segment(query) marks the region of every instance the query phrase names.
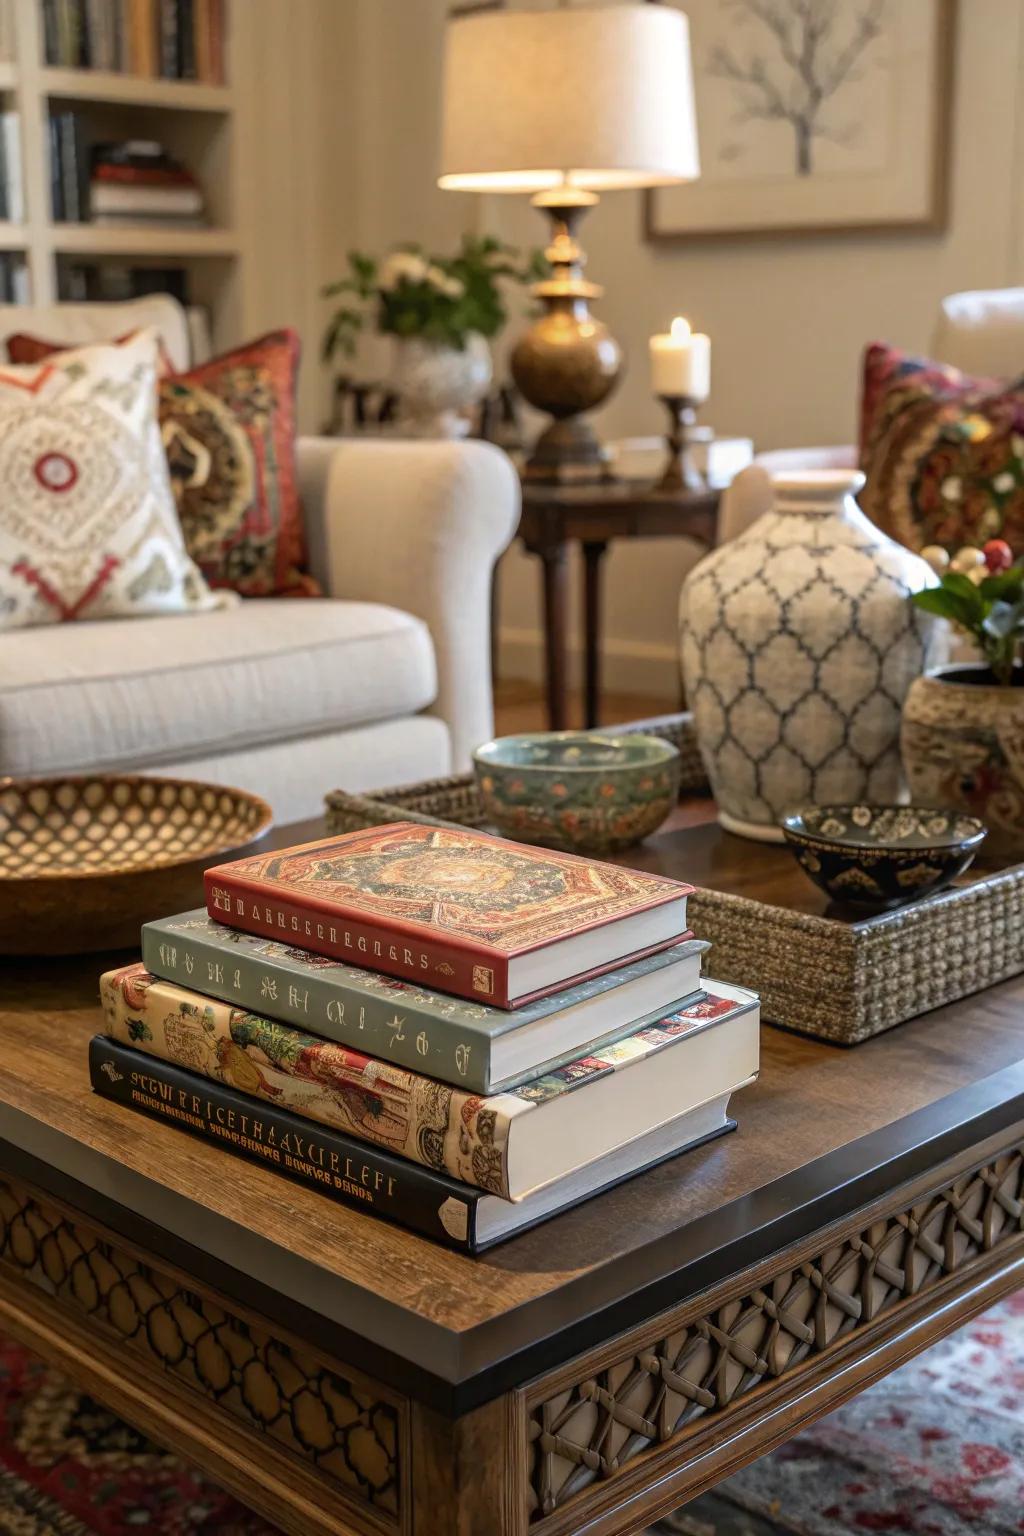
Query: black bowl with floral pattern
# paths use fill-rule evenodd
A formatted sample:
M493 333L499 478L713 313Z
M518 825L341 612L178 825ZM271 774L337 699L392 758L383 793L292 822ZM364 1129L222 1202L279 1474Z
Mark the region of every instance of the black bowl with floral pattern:
M967 869L987 834L984 824L975 818L948 811L901 806L840 805L807 807L784 816L781 825L787 842L807 875L836 902L860 909L878 911L902 906L940 890Z

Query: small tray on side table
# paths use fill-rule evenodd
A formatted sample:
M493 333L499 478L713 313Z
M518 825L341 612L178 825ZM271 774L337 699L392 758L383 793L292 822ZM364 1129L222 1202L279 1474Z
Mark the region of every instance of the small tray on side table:
M709 975L758 990L766 1020L838 1044L855 1045L904 1021L1024 972L1024 864L998 869L975 864L953 888L897 911L862 917L843 915L801 872L786 847L739 839L716 825L710 800L702 824L664 829L615 860L693 883L699 888L688 904L692 928L714 946L708 958ZM328 829L336 834L399 819L488 829L472 774L358 796L335 790L327 796ZM663 735L681 748L683 796L708 793L688 714L637 723L627 728Z

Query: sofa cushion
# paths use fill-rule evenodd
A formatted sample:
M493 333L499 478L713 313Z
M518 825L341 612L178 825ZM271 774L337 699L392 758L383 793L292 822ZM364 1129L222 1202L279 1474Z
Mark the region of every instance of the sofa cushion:
M886 345L873 344L865 354L861 423L861 466L868 480L858 499L865 513L887 534L914 549L938 544L952 551L965 544L980 546L993 537L1003 537L1017 554L1024 548L1024 378L1001 381L971 377L942 363L918 359Z
M419 619L383 605L344 601L251 600L229 610L207 614L17 631L3 637L4 664L0 674L0 774L32 774L91 767L151 766L408 715L432 703L436 692L435 658L429 631Z
M156 412L156 334L143 331L121 345L95 345L61 353L48 362L24 367L0 367L0 631L77 619L102 619L222 607L224 600L211 594L185 549L170 486Z
M296 331L285 329L265 336L183 373L161 366L158 398L160 423L177 509L188 550L211 587L232 589L245 596L320 595L316 582L305 571L305 544L295 458L295 407L300 346ZM11 363L32 364L60 354L65 344L18 333L7 340Z

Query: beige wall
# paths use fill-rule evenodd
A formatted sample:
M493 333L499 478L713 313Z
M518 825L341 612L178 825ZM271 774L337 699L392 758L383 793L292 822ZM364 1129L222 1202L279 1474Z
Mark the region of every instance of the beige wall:
M239 334L248 337L285 325L295 326L303 338L305 357L300 376L300 429L313 432L325 420L329 387L317 353L326 307L319 296L322 285L336 274L340 255L355 238L358 189L363 183L356 132L357 104L354 86L358 41L356 0L238 0L231 51L240 104L234 129L240 205L236 215L245 250L241 281Z
M1017 122L1014 97L1024 84L1024 0L961 0L955 92L950 226L944 235L756 241L655 247L642 239L640 198L632 194L609 195L584 228L592 276L608 288L600 312L626 346L633 364L617 395L598 419L605 435L646 434L662 427L646 381L646 337L681 310L713 337L714 393L704 416L719 432L751 435L760 447L850 441L855 429L858 359L865 341L880 337L911 348L926 348L937 302L949 290L1024 282L1024 113ZM537 216L520 199L475 199L436 190L437 119L445 0L335 0L353 15L359 55L357 239L375 248L398 239L451 242L461 228L485 226L522 243L538 242L543 232ZM680 582L692 554L680 544L662 542L618 547L608 562L606 673L611 683L672 693L675 686L675 609ZM502 653L504 670L528 675L539 665L536 569L517 551L505 559L502 577Z

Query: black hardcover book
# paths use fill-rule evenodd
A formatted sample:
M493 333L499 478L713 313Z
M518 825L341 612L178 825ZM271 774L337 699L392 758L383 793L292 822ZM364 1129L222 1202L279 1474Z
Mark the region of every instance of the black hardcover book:
M53 222L64 222L66 218L64 198L64 179L63 175L60 118L58 114L50 114L48 122L49 161L52 213Z
M82 134L80 120L75 112L68 111L58 114L59 159L62 189L63 218L68 222L79 223L86 219L87 182L82 147Z
M42 0L42 14L44 49L44 61L47 66L55 67L61 63L58 35L57 8L57 0Z
M343 1204L392 1221L453 1248L476 1254L678 1153L736 1128L727 1115L728 1093L573 1177L514 1204L394 1155L153 1056L98 1035L89 1044L91 1087L102 1097L190 1133L244 1159L272 1169Z
M178 36L177 41L179 78L186 80L193 80L197 78L196 60L194 0L178 0Z
M178 64L178 53L179 21L177 0L159 0L159 30L158 39L160 75L164 78L171 79L177 78Z
M389 1219L456 1248L473 1250L475 1228L474 1211L482 1192L284 1110L255 1101L225 1086L97 1035L90 1044L90 1076L95 1093L191 1133L245 1159L271 1168L346 1205Z

